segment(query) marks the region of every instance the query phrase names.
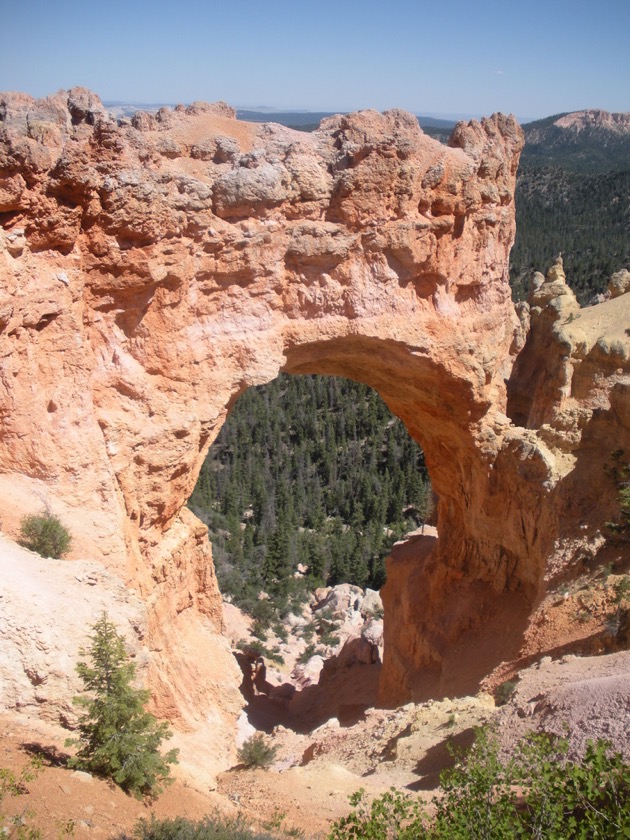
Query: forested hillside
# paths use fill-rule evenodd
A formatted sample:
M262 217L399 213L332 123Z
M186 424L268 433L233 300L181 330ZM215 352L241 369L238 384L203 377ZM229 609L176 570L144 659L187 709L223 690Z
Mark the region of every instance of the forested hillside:
M423 522L431 505L431 492L421 450L409 437L402 423L393 417L375 391L357 383L333 377L282 375L268 385L250 389L239 399L208 456L188 506L209 525L218 576L223 592L231 593L240 603L251 604L262 589L280 600L291 594L293 574L299 563L308 568L309 584L349 582L378 589L384 580L384 558L394 540Z
M596 295L604 292L611 274L630 265L630 123L621 115L610 115L603 112L586 112L589 119L580 119L578 115L558 115L524 125L525 144L518 173L516 195L517 234L511 257L510 275L515 298L526 298L532 271L545 271L558 253L562 252L567 279L582 304L589 304Z
M517 235L511 254L511 279L515 298L521 299L527 296L531 274L536 270L545 272L558 253L562 252L567 279L582 304L590 303L594 296L605 291L611 273L630 266L630 165L627 170L588 175L575 173L562 168L545 166L540 168L523 167L519 172L516 196Z
M587 175L627 170L630 166L630 121L626 115L612 115L605 112L591 111L574 114L559 114L524 124L525 145L521 158L521 168L557 167L566 170Z

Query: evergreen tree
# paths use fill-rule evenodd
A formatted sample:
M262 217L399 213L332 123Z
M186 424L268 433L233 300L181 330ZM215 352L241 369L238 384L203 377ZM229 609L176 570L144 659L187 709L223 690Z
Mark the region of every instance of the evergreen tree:
M592 174L580 174L557 167L536 167L521 164L516 187L516 238L510 257L510 272L513 294L516 299L527 297L532 271L545 271L553 262L557 253L561 250L568 282L582 305L588 304L596 295L605 291L611 274L630 265L630 239L627 234L630 221L630 171L626 159L626 170Z
M84 685L84 689L92 695L73 698L75 703L84 709L78 724L79 738L67 740L67 745L78 745L79 749L68 765L114 780L121 788L139 798L146 796L155 797L161 790L161 783L167 780L170 770L168 765L176 762L177 750L171 750L163 757L158 750L162 741L170 736L168 725L157 721L144 707L149 697L149 691L134 688L135 665L129 661L122 636L118 634L115 626L104 612L92 628L91 644L88 650L80 649L81 656L91 659L91 666L80 661L76 669Z

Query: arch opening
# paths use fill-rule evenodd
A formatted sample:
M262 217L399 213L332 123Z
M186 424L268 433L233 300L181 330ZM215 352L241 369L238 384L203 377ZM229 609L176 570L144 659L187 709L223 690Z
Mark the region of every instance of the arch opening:
M224 603L229 638L243 674L241 688L250 722L263 729L279 723L306 732L332 717L348 722L376 703L382 656L382 603L378 592L385 580L385 560L393 544L409 532L422 529L431 516L433 499L423 454L398 418L393 416L373 388L339 377L282 374L267 385L250 388L238 398L205 461L188 506L208 526L216 572Z
M378 590L384 581L384 555L395 541L429 521L432 508L430 482L421 448L411 439L400 420L393 416L373 389L343 378L282 374L269 384L248 389L238 400L207 455L188 506L209 528L215 564L225 594L242 599L249 575L252 585L263 589L274 572L266 558L275 551L273 544L279 540L287 560L283 567L290 575L300 566L309 567L308 578L313 587L346 583ZM237 562L246 576L230 578Z
M364 335L348 334L313 342L286 341L278 370L291 374L342 376L376 389L415 439L422 441L425 459L439 502L440 539L435 535L412 539L394 551L390 562L393 573L383 592L385 611L385 643L384 666L379 679L377 698L380 705L396 705L409 700L477 692L482 680L498 663L518 650L531 604L532 592L522 580L519 559L504 548L500 505L492 505L503 493L503 487L493 485L491 457L478 449L476 435L487 404L480 400L469 380L422 352L422 347ZM241 378L229 402L230 408L249 385L272 380L267 359L259 368L253 364L246 380Z

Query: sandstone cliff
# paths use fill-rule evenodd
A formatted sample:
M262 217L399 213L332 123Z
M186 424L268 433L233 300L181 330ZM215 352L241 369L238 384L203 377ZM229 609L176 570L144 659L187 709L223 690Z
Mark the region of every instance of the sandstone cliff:
M204 457L235 400L247 387L272 380L280 372L338 374L362 381L378 390L423 448L439 502L439 538L416 538L392 564L385 592L385 657L380 697L386 704L458 689L478 684L485 670L515 653L533 604L548 582L598 547L615 490L603 467L612 447L630 451L629 338L619 329L610 341L597 332L608 310L627 312L626 294L568 324L555 296L540 296L520 322L510 298L507 264L514 233L513 190L523 133L513 118L500 115L456 127L447 148L423 134L412 115L397 111L330 117L310 136L281 127L238 122L227 105L198 103L116 124L91 92L78 88L39 101L22 94L0 94L0 467L3 531L15 535L20 517L46 503L69 524L75 539L73 556L95 558L139 592L147 610L148 677L156 710L184 728L221 731L239 710L238 674L221 633L223 617L205 529L184 507ZM481 634L493 639L481 661L462 669ZM535 327L526 341L527 317Z

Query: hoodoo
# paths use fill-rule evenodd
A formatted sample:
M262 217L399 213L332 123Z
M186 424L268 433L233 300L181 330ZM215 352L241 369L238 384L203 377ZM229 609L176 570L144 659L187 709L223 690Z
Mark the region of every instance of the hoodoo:
M0 492L3 531L16 534L21 517L48 504L73 531L73 557L94 557L138 590L147 610L148 677L156 709L181 727L222 726L239 712L238 675L222 635L222 611L205 528L185 507L205 456L236 398L248 387L270 381L280 372L343 375L374 387L423 448L438 502L438 538L417 536L399 549L390 562L385 590L385 656L380 694L384 704L473 690L497 663L516 656L531 610L547 585L598 554L616 489L607 466L613 450L630 450L630 294L579 311L558 264L517 315L508 285L508 257L514 234L514 183L523 134L513 118L500 115L456 127L447 147L423 134L414 117L401 111L355 113L326 119L313 134L241 122L227 105L198 103L115 122L92 92L78 88L39 101L22 94L0 94ZM601 335L601 306L615 314L613 334Z

